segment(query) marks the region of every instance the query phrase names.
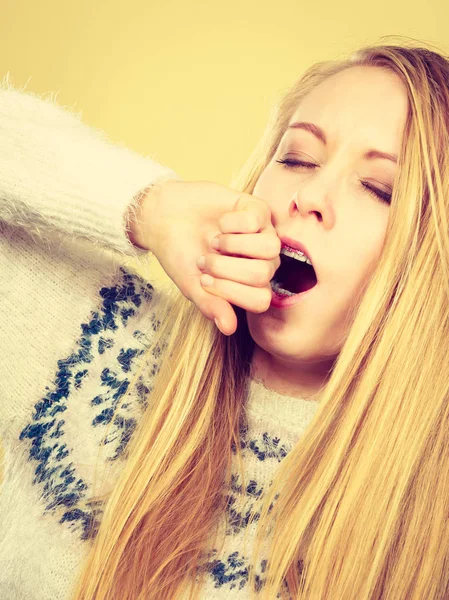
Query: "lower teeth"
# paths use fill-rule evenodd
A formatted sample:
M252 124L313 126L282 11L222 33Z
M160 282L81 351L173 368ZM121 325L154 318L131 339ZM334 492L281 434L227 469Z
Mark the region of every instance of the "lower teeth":
M278 295L283 296L291 296L296 295L295 293L291 292L280 287L279 283L274 280L271 280L271 287L274 292Z

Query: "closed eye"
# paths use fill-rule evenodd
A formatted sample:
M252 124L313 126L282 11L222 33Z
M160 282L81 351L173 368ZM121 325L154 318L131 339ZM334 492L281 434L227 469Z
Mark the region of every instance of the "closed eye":
M362 187L371 195L375 197L388 205L391 201L392 195L379 189L372 186L360 180ZM315 164L301 161L292 160L287 158L287 159L276 160L277 163L284 165L286 165L286 168L303 167L307 169L311 169L320 166Z
M319 166L312 163L309 163L301 161L297 161L289 159L283 159L281 160L276 160L277 163L287 165L288 167L301 166L308 168L311 168Z

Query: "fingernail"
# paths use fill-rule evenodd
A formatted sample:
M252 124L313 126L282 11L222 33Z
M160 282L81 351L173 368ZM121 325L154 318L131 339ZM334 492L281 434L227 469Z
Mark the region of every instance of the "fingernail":
M197 261L196 263L199 269L200 267L200 269L204 268L205 264L206 261L205 256L200 256Z
M217 319L215 317L214 321L217 327L220 331L222 333L223 333L221 329L220 325Z
M208 274L204 274L200 277L200 281L203 286L210 286L213 284L214 280L214 278Z
M218 238L216 236L213 240L212 238L211 244L212 248L217 249L219 249L220 245L220 242Z

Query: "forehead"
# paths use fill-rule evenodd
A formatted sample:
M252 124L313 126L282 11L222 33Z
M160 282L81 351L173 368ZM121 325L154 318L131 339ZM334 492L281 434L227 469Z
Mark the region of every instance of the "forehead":
M408 102L406 88L398 75L378 67L355 66L331 76L319 84L301 100L289 123L304 121L315 123L324 130L329 144L338 143L351 139L360 143L387 145L385 150L398 153L408 110ZM289 135L309 136L306 132L293 133L299 130L290 130Z

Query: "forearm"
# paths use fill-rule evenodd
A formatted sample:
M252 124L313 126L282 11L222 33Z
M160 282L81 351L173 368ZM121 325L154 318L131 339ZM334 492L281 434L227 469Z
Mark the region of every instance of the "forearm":
M152 160L110 141L105 133L87 126L79 117L48 99L13 89L4 83L0 87L0 220L12 225L28 229L38 238L54 233L89 239L92 243L131 255L139 255L144 249L130 243L127 233L127 215L135 210L133 202L138 191L163 178L178 178L174 172Z

